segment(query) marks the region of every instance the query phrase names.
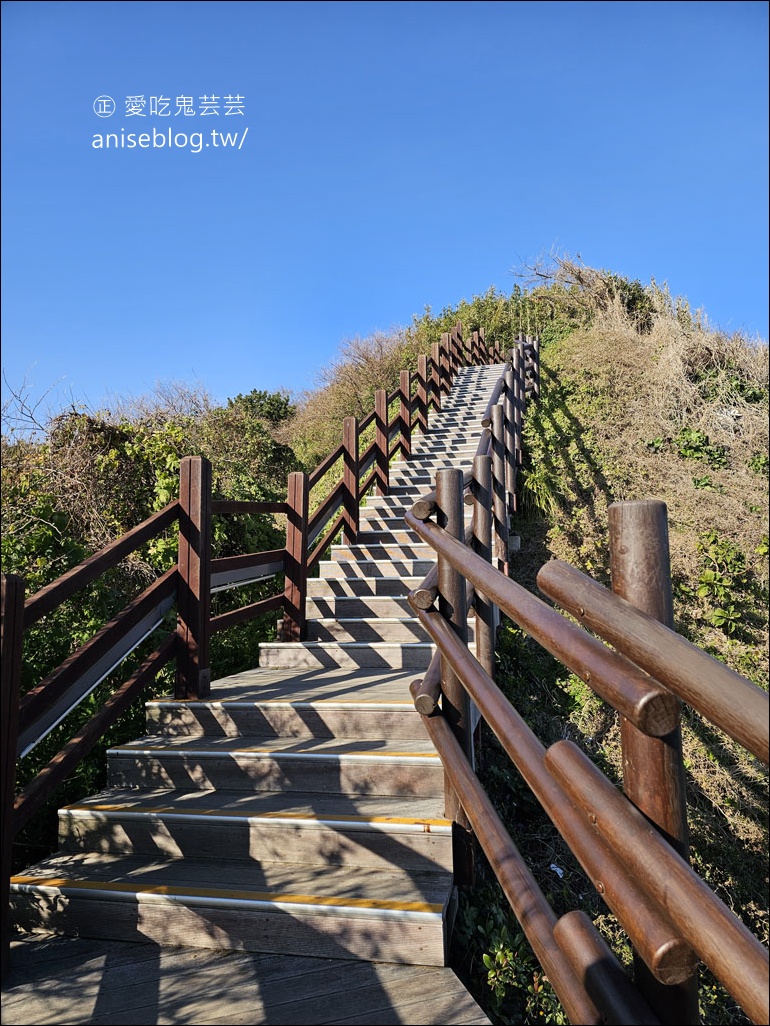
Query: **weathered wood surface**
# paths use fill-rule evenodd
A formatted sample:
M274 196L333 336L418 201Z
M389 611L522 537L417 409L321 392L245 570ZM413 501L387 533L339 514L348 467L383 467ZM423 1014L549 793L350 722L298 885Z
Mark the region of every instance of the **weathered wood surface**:
M132 1024L199 1024L205 1026L336 1024L467 1024L491 1023L450 968L342 961L304 956L283 956L182 948L161 949L155 946L39 935L15 940L11 947L10 972L2 988L2 1026L47 1026L51 1024Z

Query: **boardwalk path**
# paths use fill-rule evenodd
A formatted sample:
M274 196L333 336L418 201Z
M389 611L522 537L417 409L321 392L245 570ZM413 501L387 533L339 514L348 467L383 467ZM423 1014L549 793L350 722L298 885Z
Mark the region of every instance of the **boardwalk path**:
M177 1024L204 1026L338 1024L444 1024L486 1024L490 1022L451 969L446 968L198 949L165 948L109 941L55 937L39 937L14 940L11 951L11 970L2 990L2 1026L45 1026L51 1024L130 1024L134 1026Z

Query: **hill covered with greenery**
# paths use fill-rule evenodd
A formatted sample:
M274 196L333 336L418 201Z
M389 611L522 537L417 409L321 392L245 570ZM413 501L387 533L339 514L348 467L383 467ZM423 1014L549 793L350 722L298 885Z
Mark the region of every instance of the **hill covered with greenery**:
M41 423L21 389L2 412L2 569L25 577L31 594L174 498L180 457L202 454L212 461L215 496L236 499L283 499L289 470L314 468L341 439L342 417L370 412L376 388L395 389L400 370L415 367L417 358L461 319L465 335L481 327L504 348L521 332L541 336L542 396L527 406L524 463L513 530L522 540L511 573L533 591L539 567L554 555L609 584L607 508L614 500L660 498L667 504L677 630L764 689L768 687L768 355L766 342L723 333L654 281L646 285L565 260L525 272L509 295L494 289L436 313L428 309L405 328L343 343L336 360L319 372L318 387L304 394L253 390L216 404L204 391L173 383L107 412L70 408ZM756 935L767 943L767 771L729 739L686 709L683 726L693 866ZM481 857L477 889L464 897L456 933L458 966L494 1021L502 1023L566 1021ZM621 777L618 719L590 690L506 620L498 644L499 682L544 743L572 736L615 781ZM556 912L585 907L623 959L631 958L615 923L491 736L484 735L479 761L484 781ZM23 688L31 687L175 561L176 535L163 536L32 629L26 646ZM55 799L44 817L18 839L17 865L28 864L54 847L56 807L104 785L104 748L142 733L142 709L126 715ZM215 556L283 546L283 526L277 518L215 519ZM268 617L213 637L212 671L214 678L255 664L258 641L271 637L276 619ZM704 1023L748 1022L707 975L702 993ZM21 764L19 781L28 780L73 731L67 723ZM214 612L261 597L260 584L247 595L215 597ZM114 682L108 679L74 716L86 718ZM170 679L160 679L155 693L168 692Z

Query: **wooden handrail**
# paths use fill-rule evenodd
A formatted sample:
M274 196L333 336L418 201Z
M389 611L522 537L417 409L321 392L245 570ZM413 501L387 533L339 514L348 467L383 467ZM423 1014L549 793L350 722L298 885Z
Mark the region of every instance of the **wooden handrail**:
M596 834L623 854L629 869L662 911L674 922L682 935L726 988L733 988L740 981L739 1004L756 1024L770 1022L770 1005L768 1001L768 973L770 968L767 950L651 825L632 803L618 791L573 742L561 740L550 747L545 756L546 766L584 815Z
M482 427L487 428L491 425L491 413L492 407L496 405L499 401L505 384L505 380L502 374L494 387L493 391L481 420Z
M344 522L344 514L340 512L336 518L327 529L323 537L316 544L307 557L307 567L308 573L312 572L317 565L321 560L325 552L342 529Z
M656 620L637 609L570 565L558 560L550 560L538 572L537 583L543 592L628 657L766 764L768 760L768 695L754 684Z
M308 536L308 546L312 547L314 543L332 516L344 507L344 497L342 480L340 481L319 506L309 517L307 528Z
M243 623L272 611L283 608L283 593L275 595L213 617L210 622L210 626L212 634L238 624Z
M87 559L35 593L25 602L24 629L26 629L107 570L115 566L126 556L176 521L179 514L179 500L174 500L162 509Z
M151 682L173 656L175 651L175 634L169 634L142 665L107 701L87 723L17 796L14 803L13 834L18 833L41 806L84 757L147 684Z
M341 444L327 456L308 476L308 484L311 489L331 468L344 454L344 449Z
M517 849L443 716L426 716L423 721L477 837L491 864L507 898L570 1019L573 1023L600 1024L605 1021L553 937L556 916ZM417 699L417 687L412 685L413 698Z
M26 754L70 711L87 697L100 680L131 652L162 619L163 615L171 608L176 594L178 578L177 568L173 567L146 589L124 609L42 681L23 696L19 704L19 755Z
M450 538L433 523L420 521L408 512L404 518L410 527L465 575L478 591L485 595L565 665L584 680L610 704L646 733L655 736L664 736L678 720L679 703L673 695L624 656L608 648L514 581L501 574L485 560L454 539Z
M666 984L678 983L691 975L697 961L690 947L681 939L668 919L649 900L625 865L624 860L598 839L545 766L545 748L474 657L438 612L421 610L414 608L421 623L450 663L473 701L530 788L610 907L657 980Z
M286 502L251 500L212 500L211 506L213 514L283 514L287 512Z

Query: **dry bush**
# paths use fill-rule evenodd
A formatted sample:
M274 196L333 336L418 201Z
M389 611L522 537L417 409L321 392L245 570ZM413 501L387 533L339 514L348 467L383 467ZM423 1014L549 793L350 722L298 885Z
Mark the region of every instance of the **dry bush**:
M381 389L391 392L398 387L400 371L416 369L419 342L402 329L394 329L391 333L376 332L364 338L357 337L341 344L337 358L319 372L319 387L299 398L297 415L286 429L284 439L310 464L316 463L341 442L343 419L351 415L363 419L373 410L376 390Z
M674 575L692 578L697 560L696 534L712 527L729 536L746 554L752 554L767 529L768 492L766 478L751 468L751 458L768 453L767 348L737 335L729 336L680 321L669 311L660 311L649 334L638 333L615 303L609 306L590 329L575 333L544 356L544 369L556 381L576 383L579 393L571 403L572 414L583 426L586 440L607 484L596 489L596 507L584 520L585 535L606 522L606 506L613 501L646 498L662 498L668 505ZM711 447L724 447L724 466L712 466L707 459L683 459L676 446L682 428L702 432ZM699 489L694 482L707 479L712 483Z

